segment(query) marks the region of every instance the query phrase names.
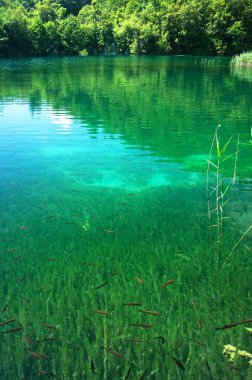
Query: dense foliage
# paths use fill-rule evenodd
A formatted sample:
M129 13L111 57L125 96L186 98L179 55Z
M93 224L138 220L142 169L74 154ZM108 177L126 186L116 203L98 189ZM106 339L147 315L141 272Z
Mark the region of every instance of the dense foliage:
M205 55L229 55L238 54L252 48L252 0L0 0L0 56L34 55L75 54L133 53L138 54L182 54Z

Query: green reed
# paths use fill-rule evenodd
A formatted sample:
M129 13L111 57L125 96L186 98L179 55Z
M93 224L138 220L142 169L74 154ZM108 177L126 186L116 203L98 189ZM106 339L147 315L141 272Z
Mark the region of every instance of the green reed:
M246 53L242 53L239 55L234 56L231 61L231 65L235 67L251 67L252 65L252 52L244 52Z

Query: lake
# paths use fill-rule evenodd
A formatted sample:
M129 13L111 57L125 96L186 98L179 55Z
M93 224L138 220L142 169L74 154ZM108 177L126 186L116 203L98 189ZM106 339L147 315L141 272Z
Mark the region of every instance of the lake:
M37 379L41 377L54 377L58 379L155 379L159 380L188 379L248 379L251 374L249 358L239 357L239 349L252 352L251 335L244 320L251 318L252 212L252 131L252 76L250 71L229 68L229 58L173 57L111 57L13 59L0 61L0 288L1 379ZM222 352L227 343L235 347L236 357L230 362L230 351ZM236 326L224 326L239 322Z

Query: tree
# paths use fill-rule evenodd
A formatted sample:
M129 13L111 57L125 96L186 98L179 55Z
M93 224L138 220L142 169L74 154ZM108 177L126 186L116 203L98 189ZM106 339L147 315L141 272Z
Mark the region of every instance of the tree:
M102 7L98 4L94 4L83 7L78 16L80 22L87 37L88 43L88 48L89 52L94 53L107 53L114 41L113 24L114 16L107 7Z
M0 18L0 57L6 55L6 52L8 44L8 36L6 31L4 27L5 26L3 18L1 13Z
M67 18L61 21L59 31L61 39L62 47L62 52L66 54L75 55L86 48L86 43L85 34L83 29L80 24L78 19L74 16L70 14Z
M124 54L133 53L138 53L140 49L140 24L138 19L135 14L131 14L130 16L125 18L125 19L115 26L114 30L117 49L117 51Z
M66 13L67 15L72 14L76 16L77 16L82 7L91 3L91 0L60 0L61 5L66 9Z
M29 32L28 24L29 18L28 20L28 15L26 9L21 5L14 9L7 9L5 14L4 27L3 26L5 38L4 38L6 43L5 50L7 56L24 55L29 55L31 52L31 40Z
M31 19L30 22L29 27L32 44L33 48L32 53L35 55L44 55L55 54L59 51L60 41L60 37L58 31L58 26L55 22L51 21L44 23L38 16Z
M49 21L60 21L64 16L66 10L61 5L59 1L60 0L41 0L36 3L36 4L34 9L32 13L33 18L34 17L38 16L44 24L45 23Z

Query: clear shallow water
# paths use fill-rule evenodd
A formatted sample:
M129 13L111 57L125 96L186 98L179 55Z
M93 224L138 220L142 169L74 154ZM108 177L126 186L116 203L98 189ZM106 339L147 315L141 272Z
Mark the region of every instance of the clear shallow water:
M140 379L145 370L149 379L206 378L247 378L249 372L247 360L237 360L238 371L231 368L222 354L223 344L232 343L251 352L251 342L243 327L216 333L215 326L251 317L251 235L247 235L227 266L223 270L223 261L214 261L216 247L209 227L205 186L208 155L216 126L221 123L221 144L233 136L229 150L235 152L238 132L241 147L237 164L238 181L225 212L229 219L224 223L223 256L227 255L251 222L251 150L247 144L251 138L251 83L248 78L230 70L226 60L217 60L210 65L203 65L200 58L168 57L88 58L5 60L0 62L0 184L1 266L2 322L14 318L13 328L22 326L22 331L2 335L0 356L5 358L0 370L3 379L30 379L53 375L63 379L81 378L120 379L132 367L130 378ZM134 307L125 307L122 303L141 301L142 310L157 310L161 315L154 316ZM234 164L225 165L224 176L233 176ZM123 353L124 358L119 358L101 346ZM34 357L34 352L48 355L51 359ZM170 279L175 281L164 289L159 287ZM108 316L95 313L97 309L109 312ZM169 353L182 362L185 370L171 357ZM134 325L145 323L151 324L155 324L149 328ZM155 336L163 336L165 343L160 342ZM138 343L127 340L136 338L142 340ZM44 327L42 323L51 324L53 328ZM39 342L49 336L54 339Z

